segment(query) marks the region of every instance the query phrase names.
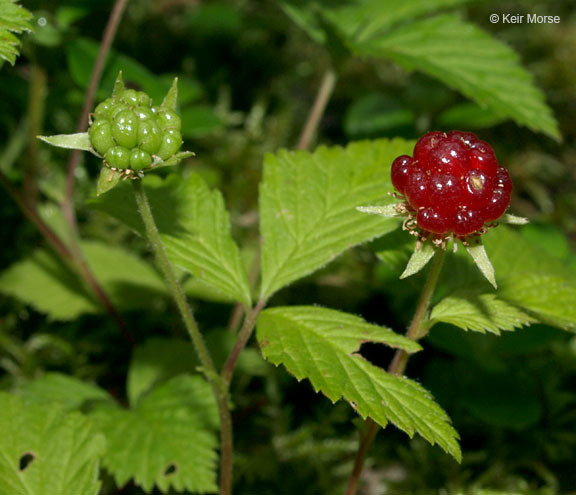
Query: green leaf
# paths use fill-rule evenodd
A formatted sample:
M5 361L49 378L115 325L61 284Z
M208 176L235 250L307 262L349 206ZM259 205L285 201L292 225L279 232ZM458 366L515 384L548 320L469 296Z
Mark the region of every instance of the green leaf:
M475 103L469 102L456 105L443 112L438 118L436 126L446 129L482 129L496 126L505 120L504 116L495 114L492 108L482 107Z
M70 411L82 408L84 404L88 403L103 402L113 402L112 398L107 392L96 385L84 382L74 377L60 373L50 372L41 377L25 383L17 389L17 394L28 400L45 403L56 402L63 406L64 409Z
M48 315L54 320L71 320L84 313L99 313L99 306L79 281L75 274L68 269L51 251L37 250L23 260L12 265L0 275L0 292L18 299L32 306L37 310Z
M535 322L539 322L576 332L576 271L570 265L571 258L558 259L544 249L506 226L501 225L483 236L483 241L498 279L498 290L493 290L484 280L468 256L464 252L450 257L446 262L451 268L443 274L442 286L446 299L440 301L431 311L432 320L451 323L465 329L498 333L499 330L511 330L515 327Z
M101 408L92 415L107 438L108 445L103 464L114 477L118 486L123 486L131 479L148 493L156 486L165 494L170 489L200 493L217 491L216 477L218 414L211 388L201 377L181 375L158 387L140 400L136 407L130 410L115 408Z
M193 173L186 181L175 175L164 181L155 176L145 176L144 185L159 230L168 255L174 264L191 273L198 280L249 306L251 299L248 279L238 248L231 236L229 216L220 192L210 189L199 175ZM118 187L103 196L99 196L93 204L96 208L113 216L143 235L144 228L136 206L131 187Z
M398 220L380 218L376 215L367 215L356 210L358 206L388 204L397 201L386 193L393 191L389 172L391 163L397 156L411 151L413 142L396 139L354 143L346 147L319 148L313 153L301 151L293 152L284 151L266 157L264 167L264 177L260 192L260 227L263 238L262 253L262 279L261 296L268 297L279 289L327 264L346 249L388 233L396 227Z
M444 411L434 402L430 394L418 384L404 377L388 374L382 369L373 365L358 354L361 344L367 342L378 342L411 352L419 350L419 345L384 328L368 324L358 317L332 310L316 307L279 307L263 311L258 320L257 335L263 355L274 364L282 364L298 379L308 378L316 390L320 391L333 401L345 398L362 417L369 416L383 426L391 422L411 436L417 431L432 444L437 443L459 461L461 456L457 435Z
M86 131L81 133L71 134L63 134L51 136L36 136L41 140L53 146L68 149L76 149L84 151L89 151L93 152L91 145L90 137Z
M483 333L487 331L500 335L500 330L511 330L537 321L518 308L498 298L496 294L479 294L475 291L466 291L462 290L451 296L445 298L434 307L430 316L430 323L443 322L452 324L466 330L471 330Z
M280 0L280 4L286 13L318 43L328 44L330 38L327 33L326 24L328 22L338 29L344 37L350 41L359 42L371 37L397 24L412 18L441 9L465 3L470 0L405 0L401 2L386 2L379 0L353 0L345 2L335 2L331 0L324 0L313 2L306 2L295 0Z
M518 307L540 321L572 332L576 331L576 271L569 265L569 261L556 258L545 250L529 242L519 234L504 226L500 226L485 237L485 246L489 253L499 281L498 297Z
M0 275L0 292L13 296L56 320L71 320L82 314L89 313L93 314L101 312L102 308L79 280L76 274L63 264L52 252L41 249L33 252L28 258L14 264ZM113 302L124 310L145 308L149 306L149 301L166 292L164 282L151 266L125 250L96 242L82 242L82 248L89 266Z
M474 26L452 15L443 15L401 26L391 32L353 43L353 48L358 55L389 58L409 69L420 70L439 79L498 115L511 118L535 131L541 131L556 139L560 138L559 129L550 109L545 103L543 95L534 85L533 78L520 64L516 53L510 48Z
M103 436L95 431L90 421L78 412L66 414L60 406L25 402L21 398L0 392L0 484L0 495L95 495L99 492L100 484L98 480L99 462L105 448L105 442Z
M14 65L16 58L19 54L20 41L13 33L19 34L31 31L32 27L29 21L34 17L31 12L22 7L14 0L0 0L0 57L5 60Z
M421 244L419 248L416 248L412 254L404 271L399 278L402 279L406 278L422 270L435 254L436 250L430 242L426 242Z
M127 378L127 392L130 404L134 407L137 403L143 397L159 383L180 374L193 371L198 362L195 351L191 342L177 339L169 339L154 338L148 340L134 351Z

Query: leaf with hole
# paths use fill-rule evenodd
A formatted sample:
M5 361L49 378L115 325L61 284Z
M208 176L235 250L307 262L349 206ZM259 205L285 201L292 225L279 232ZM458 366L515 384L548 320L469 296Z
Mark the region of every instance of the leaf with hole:
M16 396L0 392L0 486L0 495L97 495L101 486L98 477L100 460L105 450L105 441L103 436L97 432L92 423L88 418L77 412L67 413L60 405L54 404L48 405L24 400Z
M94 412L92 416L106 437L108 447L102 463L113 476L118 486L122 487L131 479L146 492L151 492L155 486L164 494L170 490L203 493L217 491L216 481L218 414L211 387L199 376L180 375L157 387L141 399L133 408L128 410L117 407L101 407Z

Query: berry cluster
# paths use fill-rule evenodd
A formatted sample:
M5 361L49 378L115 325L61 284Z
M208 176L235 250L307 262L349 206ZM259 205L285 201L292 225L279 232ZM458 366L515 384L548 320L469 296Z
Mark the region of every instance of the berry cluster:
M152 106L152 101L146 93L129 89L122 89L120 93L108 98L97 106L92 117L91 125L88 131L93 149L104 157L105 164L113 170L123 173L125 177L134 177L160 159L165 160L171 157L180 149L182 142L180 117L174 112L162 106Z
M473 133L457 131L445 133L434 131L425 135L416 143L412 157L404 154L394 160L391 170L391 177L393 185L406 199L409 212L415 217L416 224L420 230L439 235L452 233L457 237L464 237L483 230L485 223L497 220L509 206L512 183L506 169L499 166L493 150L489 144L477 138Z

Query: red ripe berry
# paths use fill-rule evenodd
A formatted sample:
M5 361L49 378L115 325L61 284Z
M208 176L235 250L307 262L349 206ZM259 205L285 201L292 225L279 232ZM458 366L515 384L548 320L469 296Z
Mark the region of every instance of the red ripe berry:
M436 131L425 135L416 144L414 150L414 158L404 155L397 158L392 164L392 181L397 190L405 196L409 205L416 213L416 223L420 229L440 235L452 232L457 236L463 237L480 231L485 223L498 219L509 205L512 183L506 169L499 167L493 151L489 144L480 140L472 132L452 131L446 134Z
M430 175L418 168L414 168L408 176L406 181L405 192L406 199L413 209L417 210L422 207L428 206L433 202L434 194L432 181L430 179Z
M446 216L439 213L432 207L427 207L418 211L417 220L418 225L423 229L430 232L438 234L443 234L449 232L451 229L451 220Z
M418 162L417 165L423 168L427 168L426 166L428 155L432 149L436 147L439 143L446 139L446 135L443 133L438 131L434 131L428 133L421 138L416 144L413 152L414 160Z
M445 140L428 153L428 160L427 164L430 169L439 173L446 172L451 173L459 177L463 175L466 171L470 169L469 156L469 149L465 144L458 140L454 141L450 140Z
M413 162L413 158L407 155L401 155L394 160L392 164L391 171L391 177L392 183L397 191L403 194L405 190L406 181L411 170L411 166Z
M486 172L490 175L493 175L496 171L498 167L497 159L491 146L487 143L483 141L479 141L471 145L470 156L471 164L472 168L482 170Z
M466 132L453 130L447 133L448 140L456 141L460 141L467 145L470 145L478 141L478 139L476 135L470 132Z
M474 233L481 229L484 223L484 220L481 213L477 210L465 209L460 209L457 213L454 219L453 231L455 235L464 236Z

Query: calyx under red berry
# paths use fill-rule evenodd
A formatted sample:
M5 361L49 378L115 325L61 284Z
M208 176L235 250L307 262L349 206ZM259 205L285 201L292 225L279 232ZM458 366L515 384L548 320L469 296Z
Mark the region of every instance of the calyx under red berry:
M397 191L404 195L409 210L415 218L416 225L422 231L440 235L453 233L457 237L464 237L482 231L485 225L498 219L506 210L510 202L512 183L506 169L499 166L491 146L470 132L452 131L445 133L434 131L423 136L415 145L413 156L403 155L394 160L391 170L392 182Z

